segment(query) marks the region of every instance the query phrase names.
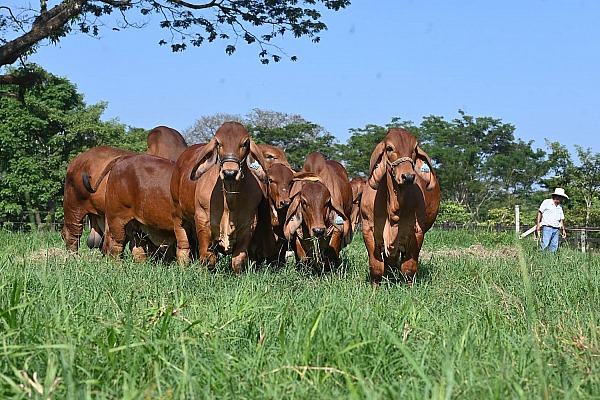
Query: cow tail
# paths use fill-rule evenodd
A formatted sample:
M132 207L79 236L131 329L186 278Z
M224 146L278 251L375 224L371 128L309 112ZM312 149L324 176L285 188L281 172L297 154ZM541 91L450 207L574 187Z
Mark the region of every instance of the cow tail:
M87 191L91 193L96 193L102 181L105 177L112 169L116 163L124 158L128 157L130 156L122 156L114 159L109 162L105 168L100 174L96 181L96 183L94 187L91 186L91 177L86 171L82 172L82 182Z

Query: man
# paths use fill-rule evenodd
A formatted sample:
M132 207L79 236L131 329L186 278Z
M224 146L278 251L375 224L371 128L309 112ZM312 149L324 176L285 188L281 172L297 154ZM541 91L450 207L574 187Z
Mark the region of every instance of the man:
M537 224L536 228L538 233L542 232L542 242L541 249L543 250L549 247L550 252L555 252L558 248L559 237L558 237L560 229L562 232L562 237L566 238L566 232L564 224L564 215L561 203L568 198L563 188L556 188L551 199L544 200L541 204L537 214Z

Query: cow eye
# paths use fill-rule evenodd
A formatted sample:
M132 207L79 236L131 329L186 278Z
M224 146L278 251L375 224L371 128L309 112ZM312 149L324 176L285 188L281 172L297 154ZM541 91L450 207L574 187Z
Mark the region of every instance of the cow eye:
M273 179L269 178L269 181L268 179L269 183L273 183L274 182Z
M390 146L388 146L387 145L386 150L388 153L393 151L393 148Z
M216 141L216 144L215 144L217 148L221 147L221 143L218 141Z
M266 158L270 159L274 159L275 157L272 155L270 154L266 156L268 157Z

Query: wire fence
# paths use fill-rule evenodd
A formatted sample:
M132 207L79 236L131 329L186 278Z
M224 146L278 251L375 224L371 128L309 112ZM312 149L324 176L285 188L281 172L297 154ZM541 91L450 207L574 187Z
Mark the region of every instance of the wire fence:
M571 227L566 227L567 237L563 239L561 236L560 241L566 244L570 247L582 251L587 251L596 252L600 251L600 228L596 227L587 227L573 226ZM529 230L534 226L526 224L520 225L518 231L516 225L503 225L499 224L493 225L465 224L450 223L444 222L434 224L434 229L438 229L446 231L461 230L482 231L499 233L510 233L521 234ZM14 221L0 220L0 229L15 232L60 232L63 225L63 221L46 222L39 225L23 221ZM530 240L535 239L535 232L525 239ZM89 225L86 218L83 225L89 229Z
M570 226L572 227L565 227L567 234L566 238L560 237L560 241L567 244L569 247L583 251L591 251L595 252L600 251L600 228L594 227ZM483 231L501 233L508 233L513 232L520 235L525 232L529 231L534 225L523 224L519 226L519 230L516 225L503 225L499 224L493 225L462 224L450 223L435 223L434 228L448 231L462 229L478 231ZM534 231L528 240L536 239L536 234Z

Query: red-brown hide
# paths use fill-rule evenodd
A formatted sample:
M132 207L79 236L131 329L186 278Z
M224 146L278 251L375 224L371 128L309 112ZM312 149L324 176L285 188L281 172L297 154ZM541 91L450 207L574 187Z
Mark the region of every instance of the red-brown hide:
M440 190L428 155L419 147L415 136L403 129L396 128L388 131L387 135L376 147L371 156L370 175L363 189L361 204L362 228L364 241L368 252L371 282L377 284L381 282L385 267L392 268L399 268L406 281L412 282L417 271L419 254L425 234L433 224L437 215L440 199Z
M360 204L362 196L363 188L366 183L366 179L361 177L354 177L350 182L352 190L352 195L353 201L351 215L350 219L354 232L358 227L361 219L360 216Z
M174 249L170 253L166 251L175 243L171 205L170 182L175 163L165 158L142 154L121 159L112 169L107 184L105 199L105 215L107 228L104 252L116 257L121 257L126 243L130 238L133 244L132 253L137 262L145 260L146 253L159 249L169 258L174 256Z
M296 175L290 196L292 200L288 210L284 232L293 245L297 260L315 266L321 265L323 269L328 269L339 264L339 252L352 240L352 228L349 220L352 207L352 191L345 168L340 164L334 161L326 161L320 153L311 153L307 158L301 171Z
M269 257L267 261L276 261L281 265L285 263L285 255L289 246L284 234L284 225L288 208L291 202L290 195L294 173L289 167L281 163L273 163L268 169L269 191L269 219L277 244L273 257Z
M64 206L64 225L62 229L62 235L65 241L67 249L76 252L79 246L79 242L83 229L83 220L86 215L90 218L91 230L87 243L90 248L97 248L101 247L104 228L104 214L105 210L104 201L106 186L106 179L100 179L108 176L116 158L137 154L131 151L105 146L97 146L78 155L69 163L65 179L63 208ZM150 131L147 138L148 148L146 153L164 157L175 161L186 147L185 140L176 130L167 127L159 126ZM89 183L97 189L94 193L90 193L83 184L82 179L83 172L91 178Z
M267 167L268 168L274 164L281 163L290 168L290 166L284 151L278 147L266 144L257 144L261 151Z
M101 182L95 193L91 193L85 188L82 178L82 172L86 171L92 177L98 177L107 165L116 158L136 154L133 152L106 146L98 146L76 156L68 165L65 181L63 206L64 210L64 224L62 230L62 235L68 249L75 252L78 250L79 242L83 229L83 220L85 216L89 216L92 230L88 242L89 248L101 246L101 236L104 230L104 215L105 211L104 200L106 189L106 181Z
M235 273L241 272L248 260L248 247L257 223L259 205L263 199L267 201L267 174L264 160L260 151L243 126L236 122L226 122L217 131L214 138L204 146L191 146L180 157L176 164L170 186L173 203L173 213L175 232L177 239L177 260L182 263L189 262L190 252L189 234L192 229L196 232L200 260L214 267L217 252L232 255L232 267Z
M147 136L147 145L148 149L145 153L152 155L165 158L176 162L179 157L188 146L185 140L177 130L164 126L157 126L150 131Z

